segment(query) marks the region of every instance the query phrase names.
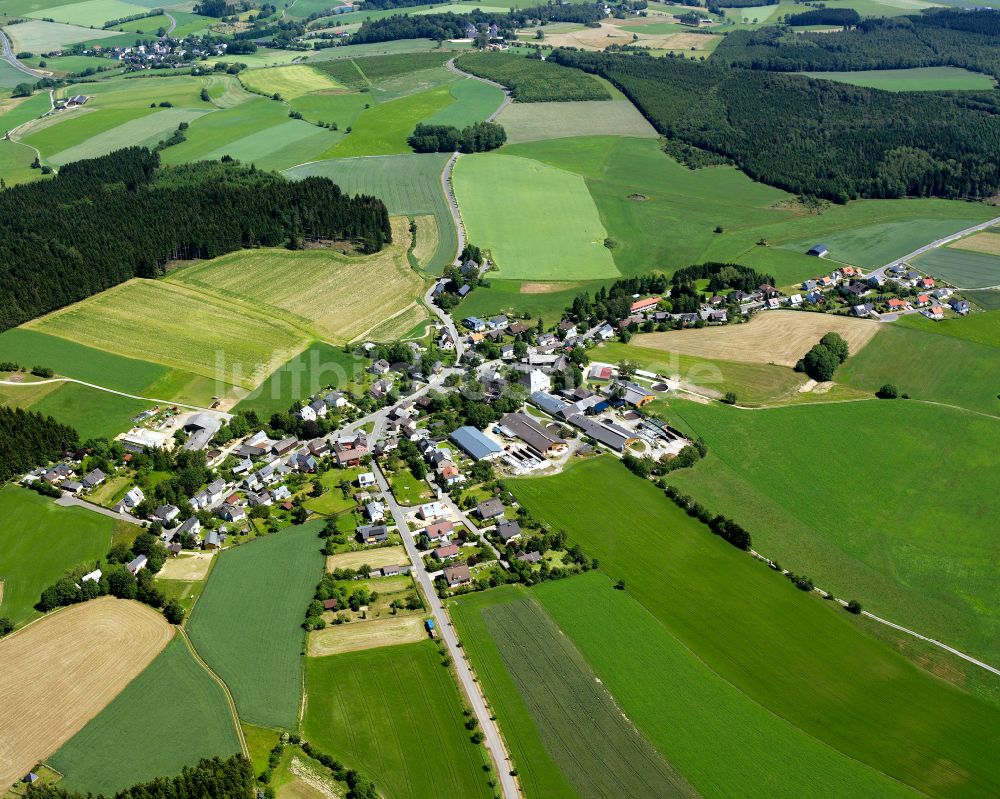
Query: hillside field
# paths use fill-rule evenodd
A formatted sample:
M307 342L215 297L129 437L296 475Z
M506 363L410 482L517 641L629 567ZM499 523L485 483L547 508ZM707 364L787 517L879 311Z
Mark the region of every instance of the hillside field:
M807 72L799 73L815 79L827 80L876 89L898 92L903 91L954 91L969 90L990 91L997 83L987 75L956 67L922 67L924 68L863 70L845 72Z
M484 750L470 742L461 712L462 704L449 669L443 665L436 645L428 641L306 660L307 707L303 725L304 736L320 749L348 763L373 780L384 799L422 799L427 796L492 797L483 768Z
M66 570L83 563L90 563L102 559L110 548L115 523L113 519L78 508L65 508L55 505L53 500L24 488L9 485L0 489L0 516L4 521L0 528L0 578L4 583L0 615L9 617L18 625L38 615L34 607L44 589L58 580Z
M59 786L74 791L111 794L137 783L172 774L204 757L228 756L241 750L230 710L222 689L194 659L182 637L176 635L163 651L110 704L46 761L65 776Z
M324 568L318 535L321 523L293 526L220 555L186 628L199 654L226 683L234 697L241 720L262 726L294 729L297 722L301 695L301 656L305 635L300 623Z
M454 102L424 120L425 124L440 125L450 125L460 129L477 122L485 120L497 110L503 101L504 93L502 89L479 80L465 79L452 82L449 89Z
M584 182L579 176L532 160L493 153L463 156L457 162L453 178L455 192L470 240L491 251L499 270L496 279L579 280L615 276L617 272L610 250L603 244L607 234Z
M653 138L658 134L629 100L618 100L533 103L529 104L513 103L506 107L497 120L506 129L508 142L512 144L545 139L600 135L611 135Z
M325 73L310 66L292 65L261 69L247 70L240 75L240 80L247 89L269 97L277 93L287 101L312 92L345 89L342 85Z
M1000 286L1000 249L992 253L968 249L966 244L966 248L952 247L937 248L918 257L914 262L914 266L923 271L960 288L976 289ZM977 236L964 240L968 243L976 240Z
M580 544L612 579L626 579L627 592L709 667L752 699L843 754L929 794L939 796L985 796L1000 787L1000 769L990 753L994 745L977 731L1000 728L1000 710L933 677L853 626L847 613L799 592L791 583L716 537L669 501L650 483L635 477L612 458L598 458L574 465L556 477L511 479L507 485L535 517L570 533L570 540ZM776 411L731 413L772 414Z

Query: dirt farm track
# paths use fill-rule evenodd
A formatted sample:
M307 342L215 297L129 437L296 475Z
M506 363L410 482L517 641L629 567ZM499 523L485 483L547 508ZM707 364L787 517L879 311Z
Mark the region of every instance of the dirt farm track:
M35 764L49 756L97 714L141 672L171 640L174 630L159 613L140 603L104 597L58 611L0 641L0 786L7 787L24 776Z

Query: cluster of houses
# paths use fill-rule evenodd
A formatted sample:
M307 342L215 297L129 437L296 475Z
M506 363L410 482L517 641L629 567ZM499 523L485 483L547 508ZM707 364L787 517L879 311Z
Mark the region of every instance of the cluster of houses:
M163 37L143 44L107 46L96 43L81 51L74 48L72 53L57 50L44 54L53 58L68 54L79 54L105 58L114 61L129 71L135 71L158 68L190 66L203 58L224 55L229 44L224 41L205 41L198 37L188 37L181 39Z
M50 466L37 468L24 475L20 482L25 485L31 485L40 481L58 488L67 493L75 496L95 488L101 484L107 479L107 475L99 469L94 469L79 478L72 463L66 462L60 462Z

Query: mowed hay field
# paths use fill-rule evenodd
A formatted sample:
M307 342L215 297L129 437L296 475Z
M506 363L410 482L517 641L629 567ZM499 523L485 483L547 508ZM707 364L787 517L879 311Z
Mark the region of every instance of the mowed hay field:
M472 743L461 712L462 702L449 669L441 664L441 657L434 642L425 641L320 658L309 658L306 662L307 705L303 724L304 737L321 750L349 764L376 782L380 795L388 799L424 799L431 796L470 799L494 796L482 764L486 762L483 748Z
M847 795L885 796L889 789L876 770L932 796L985 797L1000 791L1000 762L994 757L1000 725L1000 709L939 680L858 629L847 612L799 591L787 580L715 536L664 497L653 484L634 476L613 458L597 458L573 465L558 476L509 480L508 487L534 517L570 534L613 580L625 578L628 594L706 665L754 701L849 758L870 766L868 788ZM734 414L757 416L777 411L729 411Z
M158 611L139 603L104 597L62 610L0 642L0 729L0 785L11 785L75 734L131 682L171 640L173 629Z
M459 158L453 176L454 188L470 240L491 251L499 270L493 275L499 279L540 280L582 280L617 276L618 272L609 249L603 245L607 233L585 183L581 176L528 159L499 154L478 154Z
M512 103L506 107L497 120L507 131L507 142L512 144L529 141L580 136L611 135L656 138L657 132L628 99L599 101L520 103Z
M326 565L328 573L340 568L345 569L349 568L356 569L360 566L366 564L374 569L389 565L400 565L409 563L409 559L404 548L401 546L381 547L332 555L327 558Z
M277 534L258 539L221 554L186 628L201 657L226 683L232 693L241 719L262 726L293 729L297 723L301 692L301 655L306 635L300 624L322 573L323 560L318 534L320 522L285 528Z
M34 607L44 589L58 580L66 570L82 563L90 563L103 558L111 544L115 520L80 508L65 508L55 505L52 500L27 489L9 485L0 489L0 559L0 579L4 582L3 597L0 603L0 617L9 617L18 625L38 614Z
M636 335L632 342L638 347L675 352L712 359L793 366L827 332L837 332L847 341L852 355L858 352L879 332L879 322L823 314L791 311L767 311L758 313L748 324L712 327Z
M298 65L291 65L260 69L248 70L242 73L239 78L242 84L251 91L268 96L279 94L284 100L291 100L308 93L335 90L345 90L344 86L325 73L310 66Z
M28 323L26 328L62 337L120 355L176 367L207 377L250 388L304 347L309 337L307 333L286 321L269 316L248 304L196 292L174 282L133 279L73 305Z
M65 789L111 795L131 785L167 775L173 775L204 757L227 756L240 751L231 711L222 688L195 660L181 636L176 636L158 656L100 713L46 762L65 776L59 785Z
M413 303L423 292L424 282L411 268L405 255L410 241L407 219L399 217L392 220L393 242L375 255L347 257L328 250L291 251L280 249L240 251L178 270L167 279L170 284L179 284L223 302L230 300L242 301L271 315L288 318L289 323L312 329L322 338L335 341L346 341L359 336Z
M398 644L412 643L426 638L423 619L418 616L396 616L329 626L322 630L309 633L308 654L313 657L325 656Z
M953 246L935 249L917 258L912 264L919 269L960 288L976 289L1000 286L1000 251L990 252L997 244L1000 237L995 234L979 234L966 240L967 244L963 248ZM968 246L971 241L972 247Z

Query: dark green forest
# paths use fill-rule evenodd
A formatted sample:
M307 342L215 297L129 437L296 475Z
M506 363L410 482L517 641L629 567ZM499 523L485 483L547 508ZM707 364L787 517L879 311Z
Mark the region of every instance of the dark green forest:
M51 417L22 409L0 405L0 483L59 458L64 452L75 450L79 445L78 434L73 428L59 423Z
M824 25L837 25L846 26L857 25L861 20L861 16L856 10L847 8L819 8L787 16L786 23L793 26Z
M304 239L352 240L365 252L376 252L392 239L388 213L380 199L363 196L349 197L327 178L312 177L296 182L232 162L200 162L184 166L160 168L159 155L142 148L128 148L103 157L67 164L54 179L0 190L0 330L4 330L137 276L152 277L170 260L213 257L249 246L299 246Z
M458 151L466 153L486 152L500 147L506 142L506 132L502 125L490 122L479 122L460 130L453 126L418 124L408 139L409 146L417 153L448 152Z
M750 177L794 193L843 202L860 197L879 198L926 196L982 198L1000 190L1000 110L996 93L893 93L787 74L736 68L712 61L700 63L678 58L655 58L639 54L591 53L557 49L548 60L607 77L637 105L658 131L669 138L729 158Z

